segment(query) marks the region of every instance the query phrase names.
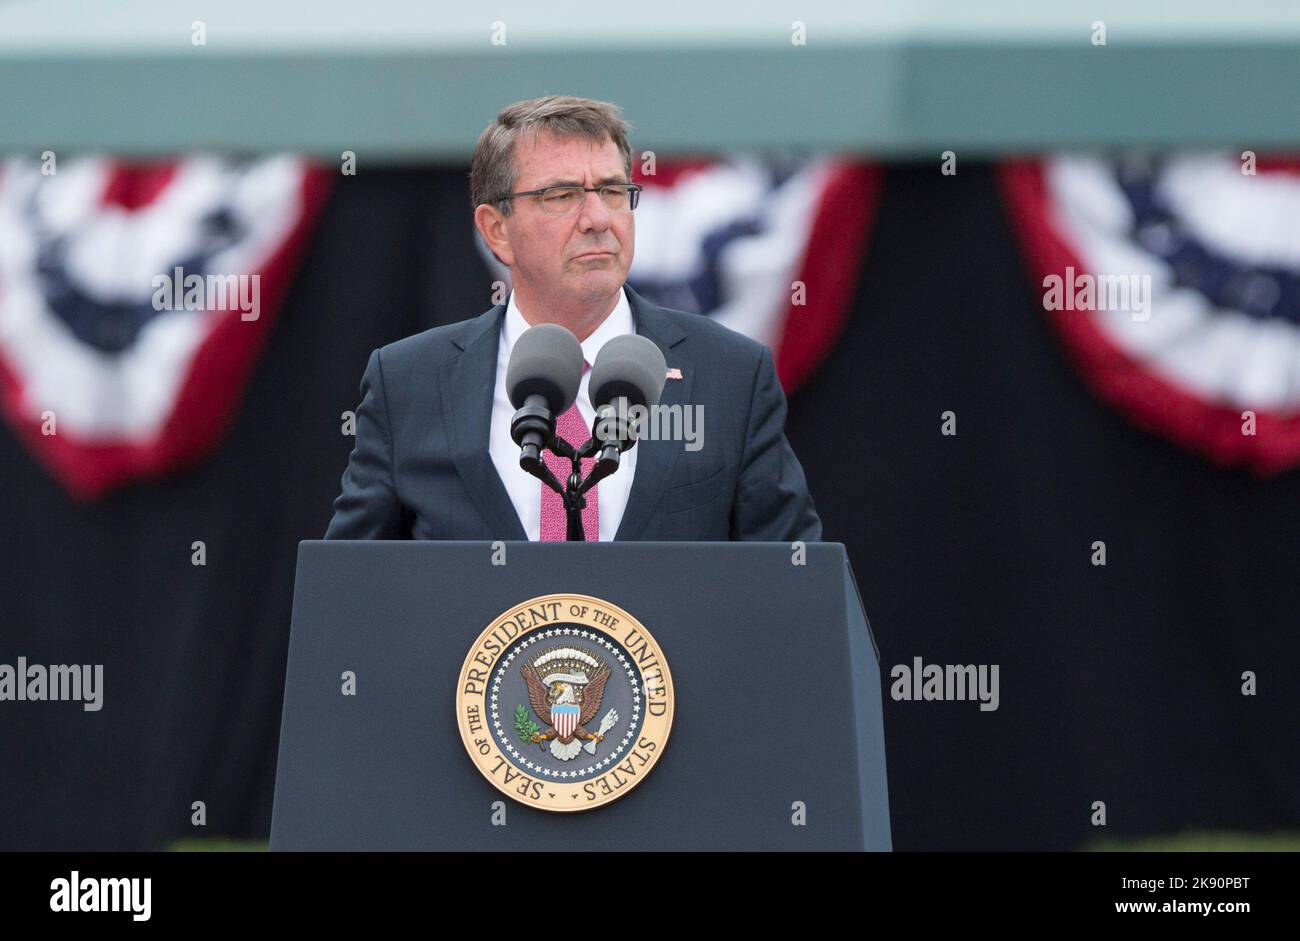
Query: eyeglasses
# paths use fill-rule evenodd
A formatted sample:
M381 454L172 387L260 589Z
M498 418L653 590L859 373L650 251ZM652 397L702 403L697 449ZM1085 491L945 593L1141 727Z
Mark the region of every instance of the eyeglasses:
M559 216L571 214L583 204L586 192L596 192L609 211L631 211L636 209L642 186L630 183L618 183L589 188L576 185L557 185L538 190L499 195L498 202L522 196L536 196L542 210L548 214Z

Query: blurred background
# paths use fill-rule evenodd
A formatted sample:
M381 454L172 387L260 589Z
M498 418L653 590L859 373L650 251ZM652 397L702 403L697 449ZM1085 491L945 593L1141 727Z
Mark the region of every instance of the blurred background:
M751 2L737 9L665 0L652 8L506 3L482 11L399 0L303 3L5 0L0 18L0 662L104 664L104 705L0 702L0 850L99 850L260 845L269 828L297 542L323 535L352 443L349 418L369 351L408 334L482 313L508 279L476 242L466 176L476 136L507 103L554 93L614 101L628 118L641 199L631 285L653 301L715 318L772 346L789 400L788 432L831 540L846 543L888 675L894 663L1000 664L1000 708L983 713L974 702L884 702L894 842L899 850L1300 847L1300 538L1300 8L1291 3L907 3ZM178 272L258 277L255 302L194 303L166 281ZM205 802L206 826L192 826L193 802Z

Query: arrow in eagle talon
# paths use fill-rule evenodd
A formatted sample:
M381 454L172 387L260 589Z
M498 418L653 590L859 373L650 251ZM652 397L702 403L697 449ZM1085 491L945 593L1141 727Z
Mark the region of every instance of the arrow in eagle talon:
M603 717L597 733L600 736L604 736L609 730L618 720L617 710L611 709ZM583 744L583 747L589 754L594 755L598 743L592 739Z

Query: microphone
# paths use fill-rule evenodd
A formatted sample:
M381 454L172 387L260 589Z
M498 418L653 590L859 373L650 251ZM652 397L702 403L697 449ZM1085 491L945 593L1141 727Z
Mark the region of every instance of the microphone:
M593 426L593 444L600 447L599 467L607 468L601 476L606 476L617 468L620 454L635 446L638 428L628 415L633 405L646 409L658 404L666 379L666 360L660 348L645 336L632 334L612 338L603 345L592 368L589 383L589 397L595 409L595 420Z
M521 448L520 465L531 474L540 475L547 471L540 454L554 439L557 419L575 402L582 376L584 359L580 343L572 332L559 324L540 324L523 331L512 349L506 373L506 387L508 398L516 410L511 423L511 437Z

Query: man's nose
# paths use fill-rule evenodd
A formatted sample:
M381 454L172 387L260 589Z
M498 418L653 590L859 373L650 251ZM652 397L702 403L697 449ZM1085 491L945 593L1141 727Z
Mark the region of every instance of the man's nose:
M598 191L584 193L585 200L580 213L579 224L584 230L595 228L600 229L608 228L612 219L612 213L604 203Z

